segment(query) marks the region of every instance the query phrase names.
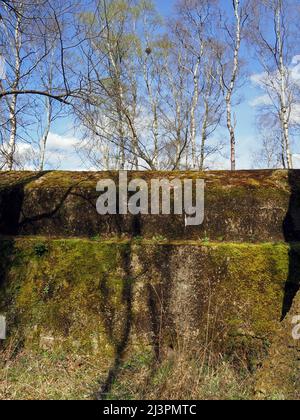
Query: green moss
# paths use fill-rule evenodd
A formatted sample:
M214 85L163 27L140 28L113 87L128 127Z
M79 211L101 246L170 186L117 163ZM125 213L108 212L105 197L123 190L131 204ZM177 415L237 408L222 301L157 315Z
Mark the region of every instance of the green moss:
M91 346L96 346L101 353L105 347L111 348L114 344L107 335L105 328L105 321L98 315L106 309L101 307L100 288L104 281L108 283L106 294L112 308L117 313L116 308L121 309L123 304L122 299L122 290L126 280L121 261L127 249L128 244L94 244L88 241L73 240L69 241L62 240L50 241L43 244L48 252L41 257L35 250L40 248L40 241L30 240L17 240L12 251L8 246L8 242L2 242L1 249L7 249L12 255L3 257L10 259L9 269L6 275L5 286L1 293L1 311L8 311L11 336L16 328L30 342L33 329L38 328L39 337L44 334L51 333L63 340L66 345L79 345L82 351L92 351ZM99 346L95 341L99 341Z
M247 366L252 372L261 364L279 327L285 286L290 270L290 246L282 243L247 244L188 241L142 240L117 240L99 241L76 239L20 238L0 241L0 264L2 284L0 291L0 312L7 313L10 341L17 335L26 349L49 348L59 354L75 354L101 357L107 370L118 360L132 360L145 349L163 359L170 349L183 348L193 353L208 342L210 354L222 354L226 359ZM41 255L35 251L41 246L48 251ZM295 252L300 252L300 245L290 245Z
M211 253L212 265L218 270L218 267L223 267L217 275L220 283L214 305L222 308L222 325L227 326L228 334L233 339L227 341L229 354L238 345L244 348L244 352L248 359L261 359L262 355L258 353L268 350L270 338L278 330L284 296L284 288L288 277L289 267L289 247L285 244L264 244L258 245L242 244L238 246L234 244L221 244L215 247ZM225 301L226 305L221 304Z
M198 171L174 171L170 172L166 171L153 171L129 172L127 177L139 177L148 181L152 178L174 178L205 179L207 183L217 187L226 188L230 185L233 187L243 187L262 188L267 187L276 188L280 187L283 188L287 185L288 171L275 171L271 170L259 171L239 171L235 172L221 171L200 172ZM50 171L42 173L28 172L1 172L0 181L0 189L9 185L16 185L20 183L26 183L28 188L60 188L58 187L68 188L72 186L79 186L85 188L95 188L95 185L99 179L108 178L118 178L118 173L114 171L106 172L83 172L61 171ZM39 176L38 180L33 179Z

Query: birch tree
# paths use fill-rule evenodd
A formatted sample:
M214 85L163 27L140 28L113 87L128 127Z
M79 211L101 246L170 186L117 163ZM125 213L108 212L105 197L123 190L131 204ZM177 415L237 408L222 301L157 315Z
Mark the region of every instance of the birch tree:
M53 101L63 104L70 104L69 97L79 95L80 88L71 91L64 59L65 50L61 24L61 19L69 13L71 7L75 7L74 2L71 6L58 0L55 9L48 0L24 0L20 1L14 0L8 1L0 0L1 28L2 42L4 46L2 51L6 64L6 78L0 81L0 104L4 111L5 117L2 126L3 131L1 153L3 162L2 166L9 170L14 168L18 140L22 143L30 142L29 126L33 124L31 110L35 102L34 98L48 98L48 104ZM53 35L55 31L60 39L58 63L55 70L59 75L56 85L51 89L40 82L40 77L42 64L47 60L53 48L53 44L48 41L53 40ZM56 29L52 23L55 22Z
M281 140L281 132L276 131L271 132L268 130L262 133L262 142L261 146L258 151L253 154L253 166L256 170L258 168L265 169L276 169L284 167L284 164L282 159L283 157L280 146Z
M142 15L142 29L140 39L139 47L137 51L138 60L143 78L144 86L141 90L141 97L142 105L147 114L144 118L147 123L145 125L149 138L152 138L153 158L153 163L156 169L160 169L161 161L163 132L161 123L162 113L162 103L161 99L163 95L164 85L164 68L165 58L169 56L170 44L164 36L156 35L162 27L163 23L161 18L151 3L148 3L148 8L144 9Z
M21 81L21 67L22 61L21 54L21 50L23 42L22 37L22 29L21 25L23 19L22 15L23 9L23 4L21 1L18 5L18 10L14 8L10 9L8 5L4 4L6 15L12 16L10 23L3 16L1 23L2 28L5 33L4 37L6 45L4 55L10 59L6 62L11 69L11 78L7 79L9 77L8 74L6 78L13 92L19 90ZM2 150L2 155L4 155L5 165L8 170L13 170L14 156L16 148L17 128L17 119L18 95L14 93L9 97L5 97L5 101L7 106L8 112L7 124L6 129L9 134L9 138L7 143ZM0 87L4 86L2 80L0 83Z
M184 68L188 76L187 90L190 102L189 109L189 117L185 122L189 121L190 126L188 132L189 139L186 149L186 168L194 169L204 169L205 165L204 161L209 155L218 149L214 147L207 147L207 141L211 134L216 130L220 123L221 119L221 91L217 71L218 65L217 58L215 54L215 40L216 36L215 27L218 20L218 1L212 1L180 0L177 4L176 20L173 24L176 37L174 49L177 51L184 50L187 56L184 64Z
M233 16L234 24L229 24L226 20L224 23L224 29L227 36L227 41L229 46L228 53L232 54L232 62L230 65L230 71L224 72L225 67L224 64L222 65L223 71L220 79L226 105L226 111L227 127L230 139L230 156L231 170L236 170L236 122L235 115L233 111L233 98L237 87L237 83L239 75L241 62L240 59L241 45L244 33L245 25L248 19L248 12L247 10L248 4L247 0L232 0L233 12Z
M221 86L219 82L219 77L220 71L218 58L224 50L222 45L213 39L209 39L207 43L202 69L202 74L201 97L203 104L201 115L201 140L200 153L198 161L199 169L204 171L206 168L205 163L207 158L215 154L220 154L223 150L224 145L220 142L214 145L208 145L207 143L210 138L221 125L223 118L224 110L224 105Z
M259 109L268 113L269 129L279 128L281 135L281 151L283 158L284 168L293 169L293 163L291 147L291 132L296 122L294 118L297 105L297 101L296 94L298 82L293 76L291 64L296 51L295 46L296 46L295 39L297 33L293 16L293 5L288 1L284 3L282 0L270 0L259 3L257 2L253 4L253 13L255 17L250 36L250 40L255 49L256 54L262 69L261 74L253 76L253 81L263 90L264 94L260 100ZM273 115L273 119L269 117Z
M174 24L174 31L177 37L176 48L184 48L188 57L186 67L190 75L190 97L191 101L190 106L190 118L189 143L186 152L190 149L191 155L191 165L192 169L198 169L198 146L197 141L199 138L200 126L199 115L199 107L204 104L199 104L201 89L200 85L201 81L200 79L203 75L202 68L202 62L208 46L208 40L211 33L211 29L214 19L214 15L216 11L216 1L204 1L200 2L193 0L178 0L176 7L177 11L176 16L177 20Z
M82 123L94 138L90 143L91 147L95 147L98 141L103 144L109 144L111 148L119 150L119 168L145 168L156 169L158 154L158 144L153 148L149 146L149 142L142 130L143 125L141 119L145 113L142 109L143 98L141 84L143 77L147 87L147 94L152 105L152 113L159 112L155 102L157 97L150 83L149 74L145 73L147 64L154 55L150 53L150 49L144 48L141 38L141 23L147 13L152 14L151 3L141 1L99 0L96 4L95 12L83 14L82 20L87 32L88 46L84 52L88 72L87 77L89 88L85 104L86 110L81 116ZM154 53L155 42L153 42L153 49Z

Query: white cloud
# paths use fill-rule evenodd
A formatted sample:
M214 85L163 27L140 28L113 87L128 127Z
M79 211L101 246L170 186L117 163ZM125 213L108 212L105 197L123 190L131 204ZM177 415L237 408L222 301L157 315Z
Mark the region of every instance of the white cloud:
M291 122L295 124L300 122L300 103L298 103L294 105L291 113Z
M255 107L263 106L272 104L272 96L276 97L275 91L271 88L269 80L270 76L265 72L253 74L250 78L251 83L255 86L265 91L268 90L268 94L259 95L250 102L250 106ZM288 69L291 82L295 88L300 88L300 55L295 55L292 60L290 65ZM291 123L300 123L300 103L295 103L292 110L291 117ZM277 71L275 71L272 76L275 87L274 89L280 91L280 79L279 75Z
M47 143L46 157L47 167L51 168L69 170L82 170L82 163L78 156L76 151L76 147L80 140L73 136L66 136L50 132Z
M295 55L297 56L294 56L289 67L288 68L290 76L291 81L293 82L300 87L300 55ZM264 88L265 86L265 82L269 80L270 75L269 75L265 72L260 72L262 73L257 73L250 76L251 83L259 87ZM273 81L277 79L279 84L280 79L278 71L273 71L275 72L271 75L273 76Z
M60 135L52 132L49 134L46 151L46 169L51 169L80 170L84 169L82 162L77 155L76 146L78 144L79 140L74 137ZM33 146L25 143L18 143L17 150L18 161L22 162L25 168L29 170L34 170L35 168L34 161L37 165L39 154L39 150L37 145Z
M300 55L293 57L292 66L290 72L292 80L299 86L300 86Z
M293 163L294 169L300 169L300 154L293 154Z
M74 137L64 136L54 133L50 132L48 139L47 146L48 150L64 150L70 152L70 149L74 149L78 143L80 141Z
M251 82L255 85L257 85L261 87L263 86L263 82L265 81L267 77L267 73L263 72L264 73L257 73L250 76L250 78Z
M297 56L294 56L291 62L292 65L297 65L300 61L300 55L295 55Z
M33 149L32 148L29 144L23 143L19 143L17 146L17 151L22 154L25 153L26 153Z
M269 105L273 104L272 103L271 99L269 95L265 94L257 97L251 101L249 102L250 106L255 107Z

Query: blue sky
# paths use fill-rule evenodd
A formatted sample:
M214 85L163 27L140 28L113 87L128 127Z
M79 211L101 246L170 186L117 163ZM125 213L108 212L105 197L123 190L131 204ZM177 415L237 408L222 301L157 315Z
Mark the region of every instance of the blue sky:
M249 54L245 44L242 49L242 55L247 61L249 73L245 79L243 86L239 89L238 96L242 99L239 105L235 106L235 111L237 119L236 136L237 134L237 169L248 169L252 168L253 162L253 154L258 148L260 136L256 127L255 122L257 109L251 103L255 98L259 97L262 93L251 81L251 75L257 73L257 66L254 60ZM53 141L58 147L58 149L53 148L53 153L60 157L60 167L63 169L85 169L86 167L76 155L75 151L71 151L69 146L68 151L67 159L64 158L63 153L59 148L59 140L58 135L68 139L65 143L66 146L73 144L73 140L76 135L70 121L60 121L53 126L52 135L57 138ZM171 14L176 0L154 0L158 10L161 14L167 17ZM228 140L228 132L223 128L218 134L218 138L221 137L226 143ZM225 9L231 9L231 2L227 0L221 0ZM229 168L229 160L225 159L222 163L224 168ZM294 153L299 153L299 149L294 149ZM294 162L298 167L297 161Z

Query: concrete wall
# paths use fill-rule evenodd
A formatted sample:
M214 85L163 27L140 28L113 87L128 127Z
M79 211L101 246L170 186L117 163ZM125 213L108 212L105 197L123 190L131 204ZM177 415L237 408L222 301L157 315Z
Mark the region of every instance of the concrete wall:
M173 216L100 217L95 210L97 180L117 174L97 173L1 173L0 178L0 276L0 312L7 317L8 341L17 334L24 347L58 346L65 352L87 352L103 357L103 372L127 353L150 350L156 360L161 360L184 345L187 351L209 352L214 358L221 354L237 366L247 367L257 378L257 391L263 398L280 391L285 397L299 397L299 343L291 339L292 317L299 314L298 295L300 280L300 247L298 243L300 230L300 173L296 171L248 171L244 172L176 173L176 177L197 177L206 179L205 223L201 227L185 228L183 217ZM169 173L140 173L149 183L152 177L174 177Z

